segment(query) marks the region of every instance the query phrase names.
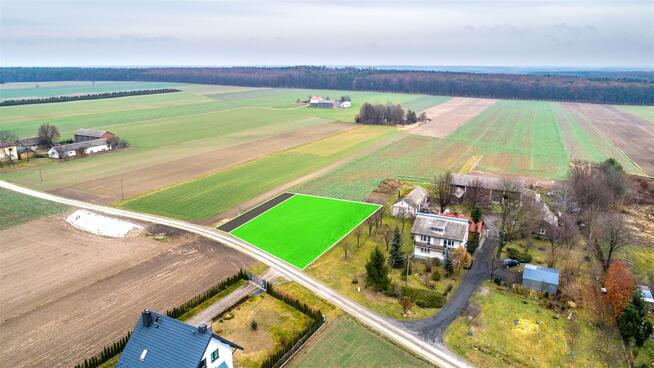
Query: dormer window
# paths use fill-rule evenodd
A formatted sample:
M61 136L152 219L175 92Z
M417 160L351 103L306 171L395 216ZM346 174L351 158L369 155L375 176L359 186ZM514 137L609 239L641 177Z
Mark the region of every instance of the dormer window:
M431 230L438 233L442 233L444 232L444 228L434 227L432 227Z

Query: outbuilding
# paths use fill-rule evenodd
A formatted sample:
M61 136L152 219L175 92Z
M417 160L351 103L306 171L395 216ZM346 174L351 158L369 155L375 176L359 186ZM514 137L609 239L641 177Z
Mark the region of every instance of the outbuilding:
M95 140L102 139L106 139L104 140L110 141L116 137L112 132L102 130L88 129L83 128L77 130L74 134L74 142L76 143Z
M522 283L523 286L531 289L552 294L556 294L559 283L559 269L549 268L531 264L526 264L523 272Z
M395 217L414 217L422 210L428 207L428 193L422 186L416 186L410 193L395 203L391 207L391 214Z
M648 309L650 310L654 310L654 297L649 287L645 285L638 285L638 287L645 302L649 307Z
M79 157L90 154L111 150L111 146L106 139L95 139L97 140L92 140L62 145L54 146L48 151L48 155L50 158L61 159L72 157Z

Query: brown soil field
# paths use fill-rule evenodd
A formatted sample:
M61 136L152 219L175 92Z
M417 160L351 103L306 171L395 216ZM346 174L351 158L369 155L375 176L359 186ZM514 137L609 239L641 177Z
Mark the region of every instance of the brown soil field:
M289 133L271 137L267 137L261 140L249 142L196 155L119 174L91 180L52 192L66 197L84 200L100 204L106 204L121 201L121 179L124 198L138 196L168 186L210 174L216 171L278 151L291 148L305 143L318 140L355 127L351 124L335 122L297 130Z
M143 235L122 239L105 238L80 231L65 223L62 215L33 221L1 231L0 276L0 309L2 316L0 323L0 340L3 346L0 356L0 367L69 367L100 351L132 329L142 309L147 307L162 312L182 303L219 282L222 278L255 263L252 259L220 244L189 234L164 230L168 235L164 241ZM150 229L151 233L160 234L162 229Z
M422 123L411 129L408 132L421 135L439 138L445 138L457 130L457 129L495 103L497 100L475 98L453 97L448 101L428 109L425 112L431 121L426 123Z
M578 113L594 125L613 142L632 160L642 168L642 170L650 176L654 176L654 125L636 116L612 106L604 105L573 103L563 103L564 108Z

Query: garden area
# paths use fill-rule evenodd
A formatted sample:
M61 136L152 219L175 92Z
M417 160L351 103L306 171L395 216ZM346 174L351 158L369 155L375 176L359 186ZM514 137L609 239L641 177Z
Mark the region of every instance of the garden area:
M403 195L407 194L414 186L397 182L397 188L381 195L379 192L373 193L376 199L381 199L385 206L378 211L378 219L374 216L349 234L312 264L305 269L307 273L346 296L378 313L391 318L403 320L421 319L434 315L454 292L458 286L465 270L461 267L452 266L449 272L444 262L438 260L428 261L412 259L414 246L411 234L412 220L395 218L391 215L390 206L398 199L397 190ZM387 280L384 285L372 285L368 276L367 264L376 263L376 269L385 269ZM406 261L409 255L408 268Z

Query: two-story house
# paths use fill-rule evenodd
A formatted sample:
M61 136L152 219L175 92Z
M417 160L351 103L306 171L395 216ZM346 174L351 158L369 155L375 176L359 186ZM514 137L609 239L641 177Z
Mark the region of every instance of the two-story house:
M157 368L234 368L232 354L242 347L215 334L204 324L194 327L172 318L145 309L136 325L128 342L124 349L116 366L118 368L146 367Z
M427 214L419 213L416 217L411 231L414 242L414 256L418 258L435 258L444 259L445 253L460 247L465 247L468 240L469 232L469 219L462 217L455 217L443 215Z

